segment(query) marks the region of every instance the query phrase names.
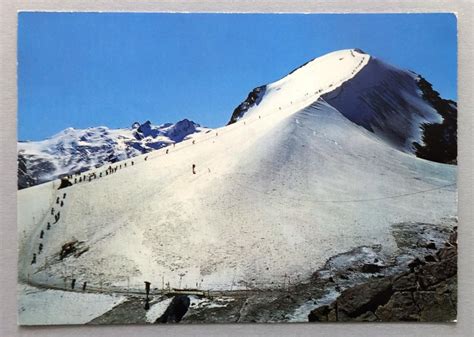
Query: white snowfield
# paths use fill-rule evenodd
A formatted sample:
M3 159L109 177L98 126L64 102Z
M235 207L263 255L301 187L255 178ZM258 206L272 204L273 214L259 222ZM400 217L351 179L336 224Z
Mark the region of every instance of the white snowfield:
M202 289L229 289L279 286L288 281L304 280L331 256L361 245L382 244L385 252L391 253L397 248L391 233L391 224L407 221L437 223L457 214L456 167L423 160L397 149L392 143L356 124L320 97L357 77L372 57L354 50L345 50L332 53L312 61L281 80L269 85L263 99L236 123L207 133L196 134L191 140L135 158L135 163L102 178L56 191L52 183L18 191L20 239L20 277L31 282L60 285L74 277L91 285L131 287L141 289L145 280L160 288L163 281L173 287L198 287ZM62 245L75 238L90 249L78 257L70 256L63 260L58 257ZM67 193L58 223L45 231L45 223L53 217L44 213L46 206L56 207L54 198ZM38 253L38 243L44 244L35 264L31 264L33 253ZM397 93L414 97L416 93ZM45 237L39 238L42 229Z
M105 313L126 300L125 296L83 293L78 293L66 291L47 289L49 290L41 289L22 284L18 285L18 323L22 325L49 325L72 324L84 324Z

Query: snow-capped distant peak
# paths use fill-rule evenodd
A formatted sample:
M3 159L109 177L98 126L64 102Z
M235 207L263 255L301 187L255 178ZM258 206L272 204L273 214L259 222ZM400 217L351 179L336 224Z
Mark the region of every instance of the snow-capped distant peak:
M109 162L115 162L129 158L182 141L190 135L207 129L194 122L184 119L174 124L170 123L159 125L153 125L149 120L143 123L135 122L130 128L114 129L102 126L83 129L67 128L47 139L33 142L29 141L18 143L19 179L19 188L24 188L55 179L62 175L97 167Z

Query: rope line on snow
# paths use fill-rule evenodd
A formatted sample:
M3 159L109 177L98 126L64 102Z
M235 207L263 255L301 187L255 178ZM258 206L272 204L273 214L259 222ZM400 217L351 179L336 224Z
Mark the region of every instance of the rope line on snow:
M439 186L429 189L418 191L388 196L376 198L357 199L345 200L317 200L301 198L294 198L287 196L283 196L279 195L278 198L296 201L304 201L312 203L348 203L367 202L398 198L407 197L413 195L431 192L433 191L442 189L453 186L456 186L456 184L447 184L445 185ZM256 189L249 187L250 185L239 184L238 182L233 182L238 185L249 190L251 190L258 193L267 195L271 196L271 193L266 192Z

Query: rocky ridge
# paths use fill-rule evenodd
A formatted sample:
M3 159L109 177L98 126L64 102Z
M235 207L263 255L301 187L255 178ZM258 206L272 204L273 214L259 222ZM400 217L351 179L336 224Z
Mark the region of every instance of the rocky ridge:
M428 254L422 259L416 258L408 264L409 270L387 277L371 279L366 282L343 291L339 297L333 302L315 309L308 316L309 322L334 321L440 321L455 321L457 312L457 231L456 226L443 247L437 249L434 243L424 244L425 248L434 250L432 254Z

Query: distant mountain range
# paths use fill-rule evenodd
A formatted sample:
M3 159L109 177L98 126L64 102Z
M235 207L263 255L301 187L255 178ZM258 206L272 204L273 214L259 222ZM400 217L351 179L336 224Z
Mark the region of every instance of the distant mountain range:
M173 123L168 123L161 125L153 125L149 120L142 124L135 122L130 128L112 129L104 126L81 129L68 128L43 141L19 141L18 146L18 188L21 189L56 179L62 175L84 171L101 166L106 163L112 163L152 151L176 143L180 142L194 134L207 129L198 124L186 119Z

